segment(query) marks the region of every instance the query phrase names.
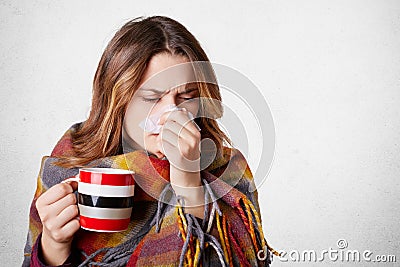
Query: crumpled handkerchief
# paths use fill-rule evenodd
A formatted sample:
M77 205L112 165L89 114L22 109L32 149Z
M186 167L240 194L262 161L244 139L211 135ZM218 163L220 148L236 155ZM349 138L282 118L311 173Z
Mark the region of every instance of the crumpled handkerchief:
M178 110L183 110L175 105L171 104L166 106L165 105L161 111L157 113L147 117L139 123L139 126L145 131L149 133L158 134L160 133L162 125L158 124L161 117L165 112L173 111ZM200 127L193 121L194 117L192 113L188 111L187 110L190 121L191 119L195 125L200 132Z

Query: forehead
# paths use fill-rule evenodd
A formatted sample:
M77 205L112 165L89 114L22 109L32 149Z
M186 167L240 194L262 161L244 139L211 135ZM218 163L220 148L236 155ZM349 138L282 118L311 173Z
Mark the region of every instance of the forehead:
M192 64L187 57L177 55L173 55L166 53L161 53L153 56L149 63L142 80L140 87L145 88L151 88L163 91L174 88L181 85L195 81L195 77Z

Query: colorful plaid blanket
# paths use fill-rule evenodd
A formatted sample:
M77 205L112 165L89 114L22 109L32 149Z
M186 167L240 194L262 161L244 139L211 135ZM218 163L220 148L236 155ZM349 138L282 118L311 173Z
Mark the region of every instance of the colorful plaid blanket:
M132 216L128 230L116 233L100 233L80 229L74 237L74 249L80 252L80 266L269 266L271 253L278 254L266 242L261 225L260 211L256 191L248 190L254 185L251 172L244 157L238 150L225 147L222 156L218 158L205 170L200 172L205 191L206 202L204 220L185 212L179 197L175 195L169 183L169 161L151 157L144 151L139 150L124 154L103 158L92 162L89 166L129 169L134 171L136 184ZM66 169L53 165L60 155L73 155L71 139L71 132L80 126L77 122L66 132L57 144L50 156L43 157L40 172L37 179L37 188L30 208L29 229L25 250L24 266L29 266L33 245L42 231L42 225L35 206L36 199L49 188L67 178L78 174L79 168Z

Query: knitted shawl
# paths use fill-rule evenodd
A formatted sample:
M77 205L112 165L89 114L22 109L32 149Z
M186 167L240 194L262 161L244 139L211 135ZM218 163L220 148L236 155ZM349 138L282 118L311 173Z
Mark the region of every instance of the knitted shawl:
M133 208L130 225L126 231L114 233L100 233L79 229L74 238L73 249L80 252L80 266L269 266L272 256L270 251L277 254L266 242L262 229L260 212L256 190L250 190L254 185L252 174L243 155L236 149L224 147L223 152L209 167L200 173L205 192L205 208L203 220L185 212L180 196L176 196L169 182L169 161L149 156L145 151L139 150L119 155L102 158L90 163L90 167L104 167L134 170L136 184ZM37 188L30 208L29 229L24 252L24 266L29 266L33 245L42 231L42 224L35 205L37 198L49 188L67 178L78 174L79 168L64 168L54 165L61 155L73 155L71 134L82 124L76 122L59 140L51 155L42 157L41 167L37 180Z

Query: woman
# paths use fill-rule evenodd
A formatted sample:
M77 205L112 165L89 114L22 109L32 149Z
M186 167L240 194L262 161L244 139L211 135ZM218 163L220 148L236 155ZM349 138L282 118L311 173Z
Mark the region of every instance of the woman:
M128 22L117 32L104 51L94 78L92 107L88 120L73 125L58 142L50 157L44 157L36 191L30 210L30 229L26 246L24 265L39 266L108 266L175 266L179 265L226 266L269 266L268 248L262 232L256 191L250 193L248 189L253 182L251 173L243 156L236 149L225 147L231 143L226 135L221 131L215 119L222 116L221 95L208 58L196 39L184 26L167 17L155 16L147 18L138 18ZM135 193L131 222L128 231L116 233L98 233L80 229L74 183L60 183L65 179L77 174L79 168L88 166L133 169L139 186ZM155 129L147 129L151 119L155 120ZM206 155L212 155L212 161L204 160Z

